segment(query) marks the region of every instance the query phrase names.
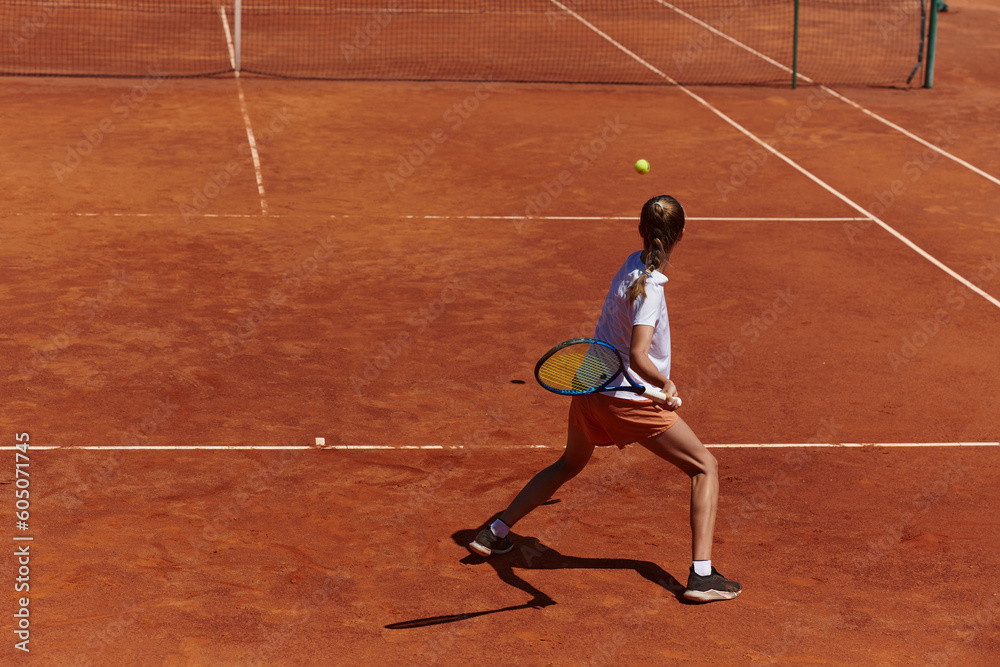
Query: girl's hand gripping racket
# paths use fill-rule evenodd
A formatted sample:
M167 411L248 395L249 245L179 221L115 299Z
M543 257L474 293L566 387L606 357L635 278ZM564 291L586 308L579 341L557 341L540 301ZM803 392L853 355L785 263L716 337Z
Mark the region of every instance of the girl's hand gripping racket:
M618 352L611 344L592 338L575 338L563 342L548 351L537 363L535 369L536 379L543 388L562 395L580 395L603 391L629 391L649 397L660 403L670 402L674 410L681 406L681 398L669 397L661 391L637 384L624 370L624 365ZM608 386L620 376L627 382L627 386Z

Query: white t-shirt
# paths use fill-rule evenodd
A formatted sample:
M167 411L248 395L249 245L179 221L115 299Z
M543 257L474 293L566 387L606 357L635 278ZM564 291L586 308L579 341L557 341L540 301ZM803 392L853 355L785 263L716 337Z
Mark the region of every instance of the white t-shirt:
M626 372L640 385L658 390L662 387L655 387L630 370L630 348L633 325L649 325L654 327L649 354L649 358L662 375L669 378L670 368L670 336L667 310L663 286L668 280L666 276L655 270L646 278L645 297L640 295L633 304L629 302L628 288L647 269L641 259L641 251L637 251L628 257L613 279L595 332L595 338L612 344L618 351L622 358ZM643 401L650 399L629 391L613 392L614 397ZM627 386L627 382L620 378L613 386Z

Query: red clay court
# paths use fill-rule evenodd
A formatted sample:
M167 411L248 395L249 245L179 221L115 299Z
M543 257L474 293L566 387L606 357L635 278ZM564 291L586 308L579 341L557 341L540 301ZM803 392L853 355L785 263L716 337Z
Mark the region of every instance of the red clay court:
M0 562L8 609L2 662L48 665L461 664L498 658L529 665L751 663L990 665L998 656L1000 436L1000 71L995 67L1000 1L954 0L940 16L934 86L819 84L761 64L746 85L680 81L616 37L643 23L631 14L587 20L579 3L549 1L538 59L543 81L516 80L531 63L511 55L508 73L479 71L447 44L428 43L434 80L303 79L246 73L285 42L245 42L246 72L232 76L232 13L203 2L218 52L188 51L192 78L163 77L155 67L128 77L6 76L0 79L0 229L3 469L7 553ZM722 487L713 561L745 587L738 601L695 606L680 597L690 558L687 478L640 448L600 449L586 470L514 529L515 551L486 561L465 549L480 524L562 450L568 401L538 388L531 371L537 358L559 340L592 333L611 275L640 242L635 228L641 202L661 192L676 195L690 216L666 286L682 415L721 462ZM577 46L629 83L560 83L560 47ZM47 68L42 35L65 39L79 23L56 2L16 46ZM727 50L772 30L774 22L741 23L733 11L705 19ZM389 39L409 21L401 13L371 39ZM286 76L313 64L293 53ZM470 16L454 14L454 29L470 30ZM113 36L94 53L120 53ZM641 157L653 166L643 177L631 166ZM716 67L687 51L692 66ZM389 66L410 66L402 53Z

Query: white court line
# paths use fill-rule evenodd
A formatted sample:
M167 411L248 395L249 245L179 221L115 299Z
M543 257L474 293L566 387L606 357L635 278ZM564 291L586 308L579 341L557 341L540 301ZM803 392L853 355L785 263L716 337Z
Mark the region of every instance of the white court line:
M797 218L791 217L788 218L776 217L692 217L686 219L704 221L744 221L748 222L765 221L800 222L832 222L855 221L867 221L871 220L869 215L864 217L846 217L842 218L834 217Z
M918 246L908 238L818 177L766 142L758 137L710 103L628 49L561 3L557 0L549 0L633 59L670 83L734 128L830 193L877 224L934 265L975 293L981 296L999 309L1000 301L962 276Z
M777 444L709 444L705 447L712 448L810 448L814 447L835 448L863 448L868 447L889 448L912 447L995 447L1000 446L1000 442L933 442L929 443L799 443Z
M93 446L57 446L31 445L30 450L116 450L120 451L161 450L181 451L186 450L306 450L314 449L319 450L446 450L467 449L465 445L448 446L440 445L418 446L366 445L334 445L330 446L308 445L192 445L188 446L154 445L122 446L109 445ZM550 449L544 445L522 445L510 448L523 449ZM15 450L18 446L2 446L0 450Z
M837 98L865 114L924 146L933 150L1000 186L1000 180L975 166L877 114L858 103L824 85L818 85L820 89ZM726 34L707 23L671 4L662 0L654 0L660 4L674 11L711 32L788 73L793 73L790 68ZM812 78L800 73L796 73L797 77L811 83L816 83Z
M423 215L409 215L401 217L407 219L441 219L445 220L458 219L483 220L551 220L555 221L584 220L602 221L607 220L637 220L637 216L534 216L512 215ZM769 221L804 222L834 222L857 221L869 221L871 217L722 217L705 217L687 216L686 221L735 221L746 222ZM369 218L372 216L356 216L344 215L330 217L362 217Z
M457 445L402 446L380 445L338 445L326 446L304 445L279 446L263 445L246 445L136 446L77 446L71 447L31 445L30 450L117 450L121 451L178 450L348 450L356 451L389 450L448 450L475 449L479 450L540 449L561 450L563 446L531 445L519 445L490 447ZM1000 442L930 442L928 443L782 443L706 444L707 448L756 448L760 449L781 448L923 448L950 447L1000 447ZM0 450L15 450L17 446L2 446Z
M262 215L267 216L267 207L260 160L255 137L249 116L239 71L236 65L234 44L224 6L220 5L219 10L225 33L232 67L233 67L240 105L255 171Z
M114 450L124 451L133 450L137 451L144 450L241 450L297 450L320 449L319 447L313 446L229 445L204 445L176 446L164 445L160 446L152 445L124 446L69 446L65 447L59 446L31 445L30 450ZM5 446L0 449L16 449L16 446Z
M637 220L637 216L534 216L512 215L406 215L401 217L405 219L450 220L503 220L602 221ZM871 220L871 216L859 217L752 217L748 216L728 217L706 217L688 216L686 220L693 221L765 222L834 222L867 221ZM101 216L124 217L153 217L170 215L166 213L126 213L118 212L96 213L29 213L19 212L11 215L20 216L55 216L71 215L79 217L97 217ZM259 218L258 214L214 214L204 213L202 217L221 218ZM331 215L319 213L315 216L333 219L361 218L372 219L372 215L335 214ZM291 216L279 214L268 214L269 218L293 217L299 220L311 214L302 213Z
M99 217L103 216L129 218L132 217L164 217L172 215L168 212L156 213L134 213L112 212L80 212L46 213L16 212L10 215L27 217L34 216L43 216L56 217L69 215L79 217ZM220 218L259 218L261 214L233 214L201 213L201 217ZM293 216L299 218L304 217L301 215ZM282 216L268 216L271 217L284 217Z
M316 449L316 446L246 445L193 445L189 446L151 445L123 446L75 446L71 447L53 446L42 446L32 445L31 450L56 450L60 449L71 450L118 450L122 451L133 450L233 450L299 450Z

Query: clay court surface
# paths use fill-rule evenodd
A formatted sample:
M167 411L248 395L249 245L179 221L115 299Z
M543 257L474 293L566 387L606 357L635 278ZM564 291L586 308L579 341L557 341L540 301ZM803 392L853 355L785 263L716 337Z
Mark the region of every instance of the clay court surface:
M999 2L954 1L942 18L934 89L836 88L850 100L967 163L946 157L817 86L692 87L704 105L677 87L479 83L305 82L243 76L246 119L234 79L0 79L0 234L3 479L8 549L0 564L9 614L18 610L16 537L30 535L30 655L15 649L16 618L6 617L2 660L50 665L449 664L508 661L524 664L994 664L1000 648L998 500L1000 420L1000 161ZM592 334L609 278L639 243L635 219L643 201L662 192L677 196L690 218L666 287L683 417L720 460L722 485L713 562L746 589L737 601L698 606L681 598L690 558L687 478L638 447L598 450L590 467L514 529L516 550L486 562L464 548L482 522L561 452L568 401L538 388L531 371L539 355L563 338ZM30 531L15 530L15 433L30 433ZM800 166L795 168L722 118L722 114ZM259 171L247 147L248 122L259 147ZM631 168L640 156L653 165L646 177Z

